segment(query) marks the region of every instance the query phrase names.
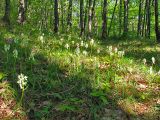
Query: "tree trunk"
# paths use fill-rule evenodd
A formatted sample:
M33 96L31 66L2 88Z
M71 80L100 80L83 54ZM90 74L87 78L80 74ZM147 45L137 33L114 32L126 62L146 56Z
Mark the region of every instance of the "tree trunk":
M104 0L104 1L103 5L104 3L103 7L102 20L102 36L103 40L105 38L107 38L107 0Z
M88 36L91 37L92 25L92 0L89 0L89 4L88 9L89 12L88 17Z
M146 0L144 6L145 4L144 9L143 21L142 30L142 34L143 38L145 34L146 35L145 31L146 33L146 16L147 4L147 0Z
M67 20L67 26L70 27L72 26L72 0L69 0L68 15Z
M146 35L149 39L150 37L150 32L151 18L151 10L150 12L151 8L150 5L151 7L151 0L148 0L147 5L147 35Z
M110 32L112 26L113 20L115 13L116 8L117 6L118 0L116 0L116 1L113 12L110 25L108 31L108 37Z
M160 43L160 36L159 23L158 25L159 20L158 19L159 16L158 13L159 15L158 10L158 0L155 0L155 30L157 42Z
M83 19L84 15L84 0L80 0L80 27L81 29L80 36L82 36L84 31L84 23Z
M54 32L57 33L58 31L59 25L59 21L58 8L58 0L54 0Z
M123 35L126 36L128 32L128 14L129 10L128 6L129 4L129 0L124 0L124 30Z
M61 14L60 12L61 18L60 22L61 20L61 29L63 33L64 31L64 1L62 0L60 2Z
M19 3L19 8L18 19L18 23L23 24L25 22L26 18L25 14L26 12L25 8L26 10L26 1L24 0L20 0Z
M85 2L87 2L86 5L85 11L84 24L84 35L86 33L86 29L87 17L88 9L87 11L88 5L88 0Z
M10 24L10 0L5 0L5 13L3 17L3 21L7 23L9 26Z
M119 35L121 35L122 27L122 0L120 0L120 1L119 5L120 3L119 10Z
M137 36L139 36L141 34L142 24L142 0L139 0L139 9L138 22L137 32Z

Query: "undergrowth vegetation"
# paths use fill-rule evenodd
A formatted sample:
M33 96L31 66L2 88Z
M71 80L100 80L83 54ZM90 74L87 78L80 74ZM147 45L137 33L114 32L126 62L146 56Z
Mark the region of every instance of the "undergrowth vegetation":
M65 119L90 119L94 120L102 119L108 114L107 118L114 119L118 119L115 110L122 111L125 118L140 119L158 119L160 108L160 101L159 97L160 93L159 89L160 77L160 46L155 44L151 45L152 41L146 40L148 41L139 38L129 41L125 39L117 41L111 40L106 42L95 39L88 39L77 37L76 33L70 34L53 35L51 34L34 32L30 35L23 31L19 32L18 31L8 32L4 30L0 33L0 100L1 110L3 103L5 109L4 113L0 113L1 119L38 119L47 120L56 119L60 120ZM106 112L111 109L110 113L106 113Z

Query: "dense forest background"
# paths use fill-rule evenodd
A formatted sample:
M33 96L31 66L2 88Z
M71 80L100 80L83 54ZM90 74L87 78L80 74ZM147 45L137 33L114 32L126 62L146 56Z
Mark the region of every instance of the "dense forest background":
M33 0L35 1L27 0L17 1L11 0L1 1L1 15L4 15L4 20L14 26L17 22L18 19L20 23L26 22L25 26L26 25L34 26L30 32L34 31L45 32L47 31L53 33L60 32L58 33L79 30L80 35L84 34L89 37L101 37L106 38L104 37L118 36L135 35L149 38L151 37L155 37L155 30L159 25L159 19L158 15L160 10L160 8L158 4L158 0L103 0L86 0L88 1L80 0L67 0L59 1L53 0L49 1L45 0L41 1L42 0ZM158 35L160 30L156 30Z
M160 120L160 0L0 0L0 119L5 120L95 120Z

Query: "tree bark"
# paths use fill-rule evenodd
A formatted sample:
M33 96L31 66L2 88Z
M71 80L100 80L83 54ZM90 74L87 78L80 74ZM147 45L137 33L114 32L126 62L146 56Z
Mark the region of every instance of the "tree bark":
M54 0L54 32L57 33L58 31L59 25L59 21L58 8L58 0Z
M69 0L68 13L67 22L67 26L70 27L72 26L72 0Z
M115 15L115 11L117 6L118 0L116 0L116 1L113 12L110 25L108 31L108 36L109 36L112 25L114 16Z
M137 36L139 36L141 34L142 24L142 0L139 0L139 9L138 22L137 32Z
M159 24L158 21L159 23L158 16L159 18L158 7L158 0L155 0L155 27L156 39L159 44L160 42L160 35Z
M151 0L147 0L147 33L146 31L147 35L146 35L149 39L150 37L150 32L151 18L151 13L150 9L151 11L150 5L151 7Z
M80 36L82 36L84 31L84 23L83 18L84 20L83 16L84 18L84 0L80 0L80 27L81 29Z
M26 15L26 7L27 9L26 5L26 1L24 0L20 0L19 3L19 8L18 19L18 23L23 24L25 22L26 18L25 13Z
M103 5L104 3L103 7L102 20L102 37L103 39L107 38L107 0L104 0L104 1Z
M84 21L84 35L86 32L86 26L87 20L88 8L87 10L88 6L88 0L86 2L85 14Z
M89 12L88 17L88 36L90 37L91 36L92 28L92 0L89 0L89 4L88 9Z
M10 0L5 0L5 13L3 17L3 21L7 23L9 26L10 24Z
M119 35L121 35L122 31L122 0L120 0L120 1L119 5L120 3L119 10Z
M128 32L128 17L129 7L128 9L129 5L128 7L129 3L129 0L124 0L124 30L123 35L126 36Z

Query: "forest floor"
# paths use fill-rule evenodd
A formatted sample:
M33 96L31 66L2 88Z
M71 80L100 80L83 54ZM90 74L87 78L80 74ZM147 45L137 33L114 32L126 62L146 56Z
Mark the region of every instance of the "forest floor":
M38 33L35 29L29 30L18 28L10 30L7 30L1 27L0 32L0 59L0 119L5 120L15 119L44 120L143 120L156 120L160 119L160 49L160 45L156 44L153 40L148 40L137 38L133 39L114 39L105 41L93 39L90 40L81 38L76 34L67 34L55 35L51 33ZM28 77L27 87L25 90L22 104L20 103L21 91L17 82L17 76L22 73ZM153 57L156 59L154 63Z

